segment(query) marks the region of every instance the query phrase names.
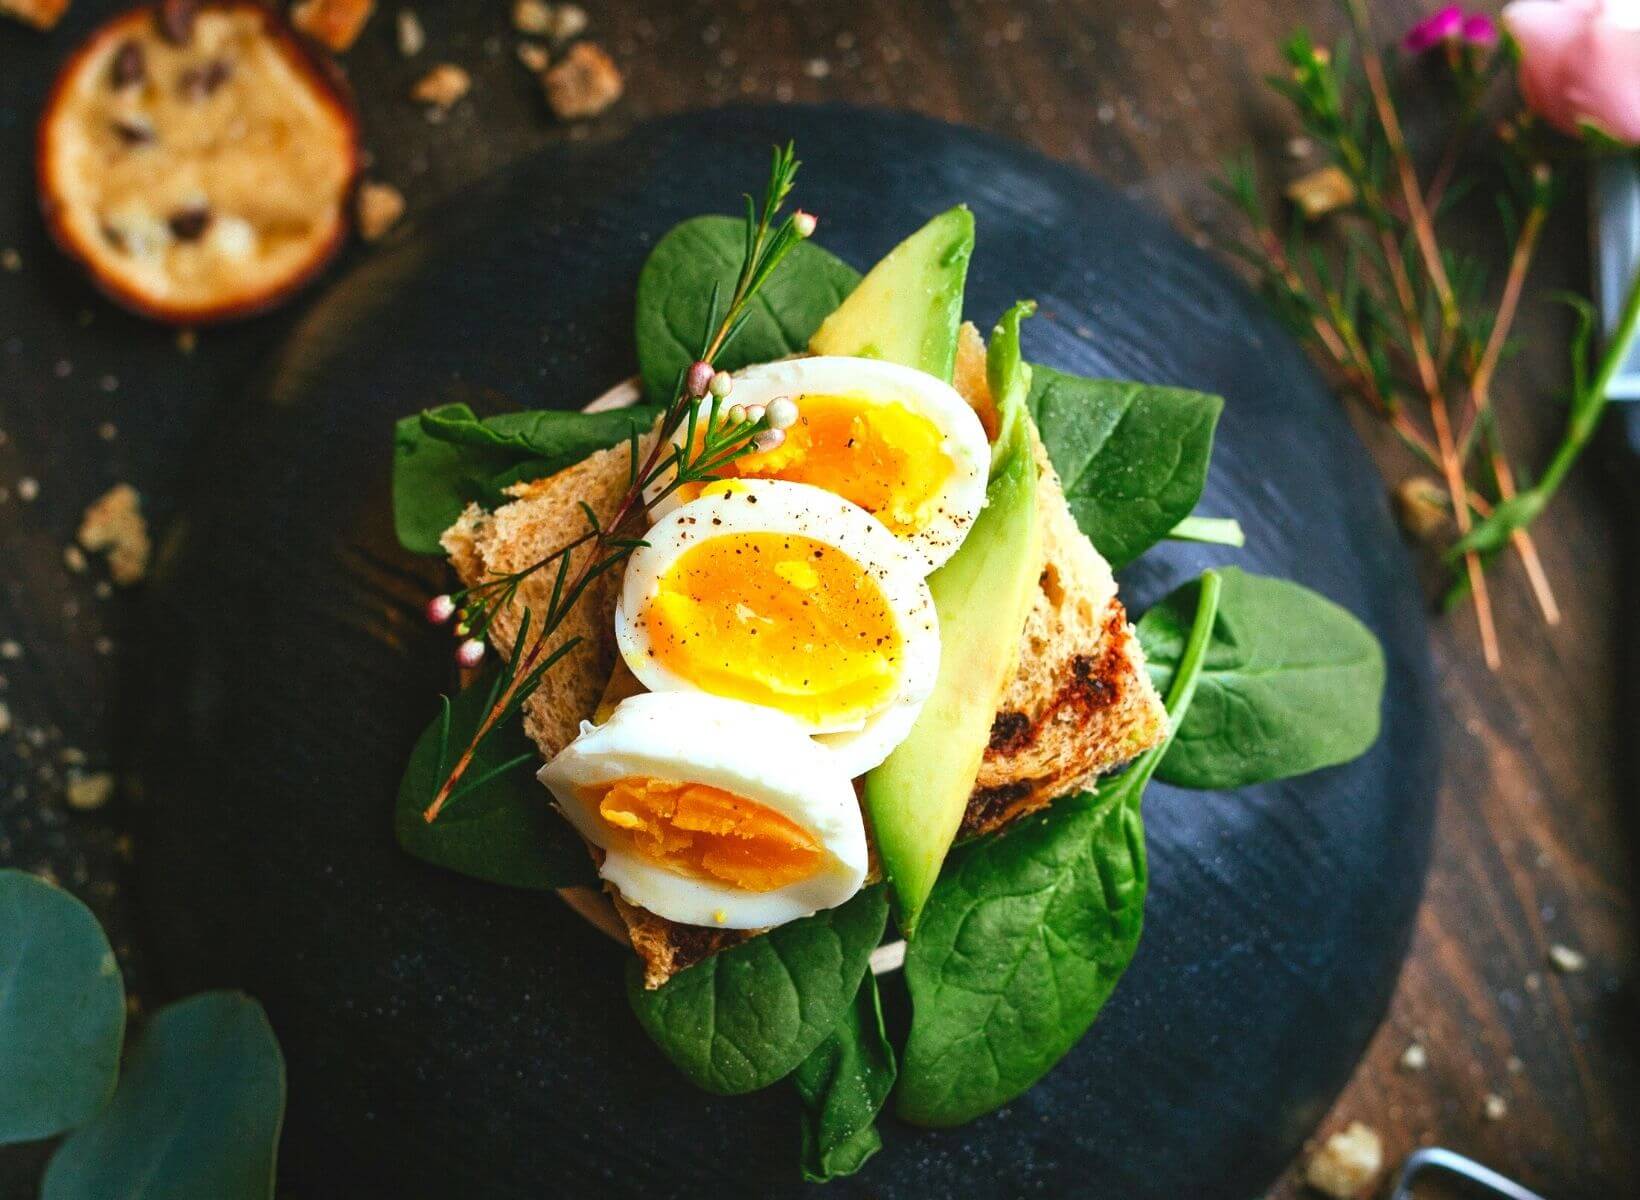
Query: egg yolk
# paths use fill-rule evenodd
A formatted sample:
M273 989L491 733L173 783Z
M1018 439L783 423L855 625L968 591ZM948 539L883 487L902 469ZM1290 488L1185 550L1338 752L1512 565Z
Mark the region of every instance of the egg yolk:
M782 814L736 794L707 785L635 776L613 782L598 796L597 811L626 850L685 876L727 883L746 892L768 892L813 876L823 864L824 849L814 835Z
M893 612L877 580L842 551L807 536L769 532L743 532L710 537L678 555L657 582L657 590L637 618L648 637L647 653L670 673L709 693L781 710L811 726L857 724L887 706L896 695L904 644Z
M924 529L933 517L937 499L953 472L953 464L942 448L943 436L935 422L899 404L873 402L862 396L803 394L798 401L798 420L777 448L740 457L718 474L725 477L764 478L806 483L836 494L876 515L890 530L902 536Z

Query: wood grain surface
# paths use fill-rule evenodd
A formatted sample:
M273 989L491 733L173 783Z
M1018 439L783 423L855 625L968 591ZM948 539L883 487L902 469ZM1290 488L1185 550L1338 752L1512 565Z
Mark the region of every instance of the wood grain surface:
M1416 939L1387 1022L1318 1134L1359 1119L1381 1130L1391 1164L1418 1144L1441 1143L1471 1154L1557 1199L1622 1195L1634 1184L1640 1131L1633 914L1633 712L1620 709L1619 534L1635 521L1610 473L1595 464L1575 477L1540 525L1543 554L1566 615L1560 628L1544 627L1512 562L1495 572L1505 669L1496 677L1482 667L1472 619L1462 612L1434 621L1433 645L1443 713L1444 783L1435 858ZM1259 81L1278 68L1277 41L1298 23L1336 34L1341 18L1326 0L1021 0L1015 3L590 2L591 31L626 73L627 96L606 116L573 128L555 124L521 66L504 0L418 6L429 45L409 61L395 50L391 4L376 16L345 62L362 108L372 176L400 186L414 216L491 170L561 138L606 138L651 115L737 100L845 100L923 111L1010 136L1115 183L1207 241L1227 215L1209 187L1224 157L1251 143L1270 179L1299 174L1285 115ZM93 904L113 932L137 995L142 995L142 952L120 880L133 848L120 832L125 796L90 814L67 807L64 780L76 770L118 770L122 759L118 661L129 612L120 597L100 595L101 564L77 573L63 559L82 507L118 479L136 484L161 532L202 427L233 418L212 402L288 327L289 313L209 336L235 349L228 367L180 353L172 337L113 312L66 272L45 243L30 201L30 130L53 65L110 6L81 0L54 34L0 28L0 248L13 249L0 279L0 695L12 729L0 732L0 863L50 871ZM1563 379L1567 324L1545 297L1587 280L1586 232L1576 196L1557 215L1520 324L1522 349L1497 390L1521 463L1540 464L1560 418L1553 398ZM412 82L440 60L474 72L473 94L435 125L407 97ZM7 323L41 303L70 315L58 336L24 340ZM0 1193L23 1192L42 1154L35 1148L0 1153ZM1365 423L1362 431L1392 481L1412 470L1393 444ZM1386 40L1427 6L1399 0L1374 6ZM702 161L699 178L679 180L710 204L728 186ZM1588 967L1567 974L1549 964L1555 944L1581 951ZM119 430L133 408L144 412L140 443ZM1413 1041L1427 1052L1422 1071L1399 1065ZM90 373L76 364L106 361L114 346L120 370ZM1296 1167L1273 1195L1301 1194ZM1506 1112L1488 1117L1487 1095L1502 1098Z

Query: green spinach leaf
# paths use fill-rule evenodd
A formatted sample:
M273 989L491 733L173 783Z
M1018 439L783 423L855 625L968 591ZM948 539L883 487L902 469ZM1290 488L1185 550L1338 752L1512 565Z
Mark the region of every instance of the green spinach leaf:
M44 1138L78 1126L95 1115L107 1102L115 1088L126 1015L123 980L107 938L89 909L72 895L23 871L0 870L0 1144Z
M854 1000L835 1029L798 1067L791 1078L804 1104L801 1159L804 1178L819 1184L857 1172L883 1145L874 1122L895 1082L896 1069L893 1051L884 1029L879 992L873 975L867 970Z
M662 238L643 265L637 288L636 323L637 353L646 396L659 404L670 399L679 374L696 358L716 284L724 304L732 293L745 251L745 221L723 216L701 216L681 223ZM751 302L745 324L721 354L716 365L727 370L776 359L805 350L810 336L861 280L858 272L809 240L797 245Z
M1003 835L974 842L952 854L908 946L904 975L914 1004L906 1050L896 1109L907 1121L932 1127L960 1124L1004 1104L1034 1084L1084 1035L1124 973L1139 942L1148 879L1141 812L1142 792L1166 751L1166 742L1141 756L1126 772L1013 827ZM1209 571L1203 575L1194 627L1167 703L1175 723L1189 710L1217 603L1220 580Z
M1202 674L1199 695L1160 768L1159 777L1170 784L1205 789L1227 789L1297 775L1354 759L1378 739L1385 674L1384 655L1374 635L1346 610L1295 582L1252 575L1233 568L1224 570L1222 598ZM1137 628L1153 680L1166 689L1183 648L1198 589L1191 583L1146 612Z
M1219 397L1183 389L1077 377L1037 365L1028 404L1080 528L1114 568L1120 568L1163 539L1193 511L1205 483L1216 424L1224 403Z
M538 478L574 464L595 451L613 446L648 428L659 414L652 408L638 407L597 414L551 410L510 413L479 419L465 403L451 403L399 420L395 430L393 497L395 528L400 544L414 553L443 554L438 538L472 501L491 507L505 500L500 489L519 480Z
M445 755L453 755L469 742L490 702L492 675L463 690L423 732L413 749L398 791L394 825L401 848L420 859L485 881L518 887L544 889L596 883L596 874L583 842L551 805L548 791L533 777L538 755L517 719L505 721L481 743L465 779L476 782L505 764L514 764L451 802L432 824L421 815L433 797L449 763L441 763L441 745L448 745Z
M41 1200L267 1200L273 1195L275 1159L285 1104L285 1070L281 1052L260 1004L238 993L204 993L157 1012L136 1045L112 1102L98 1117L68 1138L48 1165Z
M886 890L880 885L868 888L843 905L780 927L689 967L656 991L644 990L640 965L634 960L629 971L629 996L636 1015L650 1037L694 1084L717 1094L735 1094L763 1088L790 1074L831 1034L854 999L887 920Z

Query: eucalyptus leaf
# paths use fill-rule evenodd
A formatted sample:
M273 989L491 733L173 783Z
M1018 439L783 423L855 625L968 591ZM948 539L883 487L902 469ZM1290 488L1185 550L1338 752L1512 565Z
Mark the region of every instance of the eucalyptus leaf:
M765 1087L790 1074L834 1031L852 1003L887 920L886 890L879 884L864 890L842 906L784 925L710 957L678 974L659 989L645 990L638 962L631 963L628 992L634 1011L649 1036L694 1084L717 1094L743 1093Z
M1383 651L1374 635L1348 611L1294 582L1254 575L1232 568L1223 571L1223 592L1196 700L1157 775L1168 783L1203 789L1227 789L1301 774L1354 759L1378 738L1385 676ZM1151 676L1160 689L1170 684L1195 609L1197 586L1194 582L1174 592L1144 615L1137 626Z
M284 1112L286 1084L283 1056L260 1004L239 993L211 992L168 1006L154 1015L136 1045L112 1102L97 1118L67 1139L48 1165L41 1200L267 1200L273 1195L276 1154Z
M505 499L500 490L513 482L541 477L570 466L594 452L627 441L634 431L646 431L659 414L653 408L639 407L599 413L547 410L510 413L479 419L465 403L449 403L397 421L394 442L393 503L396 535L405 548L416 553L443 554L438 538L471 502L493 507Z
M670 400L679 375L699 354L715 288L724 300L732 293L745 251L745 221L723 216L702 216L682 222L661 239L644 264L638 281L635 330L638 358L646 397L660 404ZM859 273L809 240L796 245L749 304L747 321L717 359L718 368L730 370L804 351L812 334L858 284Z
M424 861L493 883L539 890L596 883L596 873L583 842L552 806L548 792L535 778L536 754L518 719L504 721L481 743L464 778L475 781L511 760L526 760L465 793L455 796L431 824L423 817L453 759L470 740L488 708L492 674L462 691L418 738L400 784L395 811L395 829L401 848Z
M78 1126L95 1115L114 1093L126 1016L123 979L107 939L91 911L72 895L30 874L15 869L0 871L0 1144L45 1138Z
M1082 378L1037 365L1028 404L1079 526L1114 568L1120 568L1169 535L1193 511L1205 484L1216 424L1224 403L1219 397L1195 391L1136 383Z
M791 1078L804 1104L801 1161L804 1178L817 1184L855 1173L883 1145L875 1121L896 1081L895 1057L884 1028L880 997L874 975L867 971L851 1004L834 1030L798 1067Z
M1140 939L1148 878L1141 810L1143 790L1166 752L1165 740L1120 775L1100 781L1094 791L1060 799L1047 811L1017 823L1001 836L974 841L952 853L908 945L904 970L914 1009L897 1098L898 1115L917 1125L946 1126L964 1123L1011 1100L1035 1083L1085 1034L1126 970ZM1219 580L1209 571L1199 592L1200 607L1167 704L1176 723L1187 718L1218 599Z

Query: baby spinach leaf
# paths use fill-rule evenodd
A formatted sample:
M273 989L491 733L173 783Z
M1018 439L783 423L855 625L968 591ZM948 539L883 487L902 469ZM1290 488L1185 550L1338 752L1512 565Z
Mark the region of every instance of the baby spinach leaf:
M745 251L745 221L724 216L702 216L682 222L662 238L643 265L637 288L636 339L638 356L646 397L662 404L670 398L679 374L698 355L715 284L723 304L732 293ZM809 240L797 245L750 302L748 319L717 360L720 368L732 370L806 350L810 336L861 280L858 272Z
M801 1159L804 1178L817 1184L855 1173L883 1144L874 1122L895 1082L896 1069L893 1051L885 1031L875 977L868 971L862 980L853 1004L848 1007L837 1027L798 1067L791 1078L804 1104Z
M1142 792L1166 751L1166 742L1142 755L1127 771L1012 827L1003 835L970 843L952 854L909 944L904 971L914 1007L896 1108L907 1121L932 1127L960 1124L1004 1104L1034 1084L1083 1036L1116 986L1138 946L1148 877L1141 814ZM1176 723L1188 712L1217 604L1219 579L1208 571L1199 590L1200 607L1167 704Z
M237 992L205 993L164 1008L153 1017L133 1051L114 1098L101 1115L69 1137L49 1163L41 1200L266 1200L273 1195L276 1152L285 1108L285 1069L280 1049L260 1004Z
M651 1038L694 1084L717 1094L735 1094L763 1088L790 1074L835 1030L855 996L886 923L887 901L884 887L869 887L843 905L779 927L691 966L657 990L645 990L637 961L631 963L628 992L635 1014Z
M472 501L492 507L502 501L501 489L512 482L540 477L572 465L595 451L625 442L634 430L645 431L659 414L653 408L639 407L597 414L548 410L510 413L479 419L465 403L451 403L399 420L395 430L393 497L395 531L403 547L415 553L442 554L438 538Z
M1348 611L1294 582L1252 575L1232 568L1224 570L1223 593L1196 701L1159 770L1159 777L1175 785L1207 789L1227 789L1297 775L1354 759L1378 739L1385 670L1383 653L1374 635ZM1137 626L1153 681L1164 689L1172 679L1196 601L1197 584L1187 584L1147 612Z
M1070 509L1082 530L1114 568L1120 568L1163 539L1192 512L1205 484L1215 428L1223 403L1219 397L1183 389L1126 382L1080 378L1037 365L1028 404L1047 451L1060 476Z
M125 1024L124 982L107 939L91 911L72 895L25 872L5 869L0 872L0 1144L45 1138L82 1124L102 1108L114 1091Z
M402 849L423 860L485 881L518 887L544 889L596 883L595 870L582 841L552 806L549 793L534 777L538 757L519 720L504 721L482 741L465 778L474 782L508 763L516 764L451 800L435 821L428 823L421 815L431 802L453 755L469 742L489 705L492 675L474 684L449 701L416 742L400 784L395 811L395 830Z

